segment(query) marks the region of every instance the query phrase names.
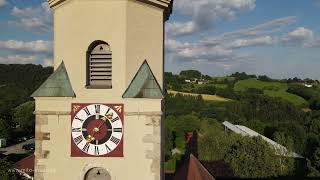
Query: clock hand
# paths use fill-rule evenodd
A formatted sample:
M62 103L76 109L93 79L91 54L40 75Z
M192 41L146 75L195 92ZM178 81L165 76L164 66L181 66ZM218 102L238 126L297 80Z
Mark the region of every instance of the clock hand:
M88 140L86 141L90 143L96 139L92 136L90 135L89 134L86 140Z
M92 135L89 134L86 140L90 143L95 140L94 134L95 135L98 131L99 133L99 128L93 128L91 132Z

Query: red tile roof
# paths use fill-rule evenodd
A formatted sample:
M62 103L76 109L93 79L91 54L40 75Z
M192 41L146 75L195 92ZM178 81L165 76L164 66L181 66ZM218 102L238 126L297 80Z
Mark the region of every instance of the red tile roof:
M173 178L173 180L214 180L214 178L207 170L199 161L196 157L191 154L189 159L188 162L183 165L176 173Z
M16 162L16 168L29 175L33 175L34 173L34 163L35 157L36 156L33 155L29 156L20 160L21 161Z

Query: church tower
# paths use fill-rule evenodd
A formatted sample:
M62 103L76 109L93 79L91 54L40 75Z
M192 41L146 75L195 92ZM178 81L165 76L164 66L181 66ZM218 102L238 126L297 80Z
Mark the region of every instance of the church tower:
M169 17L171 13L173 0L47 0L54 13L54 72L32 95L36 103L36 140L35 163L35 180L43 180L144 180L158 180L163 179L162 147L163 143L162 136L163 91L164 53L164 23Z

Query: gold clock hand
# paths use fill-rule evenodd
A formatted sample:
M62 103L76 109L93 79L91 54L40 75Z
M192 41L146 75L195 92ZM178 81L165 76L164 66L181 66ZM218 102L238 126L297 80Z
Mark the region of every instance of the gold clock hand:
M90 135L89 134L86 140L88 140L86 141L90 143L96 139L92 136Z

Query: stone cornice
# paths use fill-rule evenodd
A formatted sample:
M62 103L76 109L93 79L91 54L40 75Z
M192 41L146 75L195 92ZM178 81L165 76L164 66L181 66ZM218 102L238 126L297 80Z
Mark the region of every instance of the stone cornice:
M170 16L172 12L173 0L135 0L133 1L138 1L152 5L160 8L164 9L165 15L165 19L167 20ZM53 8L62 3L68 0L48 0L49 5L52 9Z
M164 9L165 20L168 20L172 12L173 5L173 1L175 0L135 0L133 1L138 1L146 3L160 8Z

